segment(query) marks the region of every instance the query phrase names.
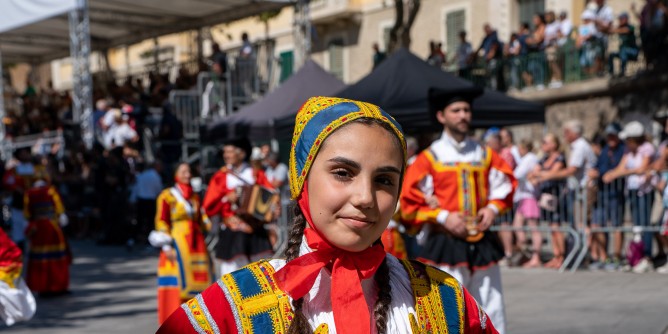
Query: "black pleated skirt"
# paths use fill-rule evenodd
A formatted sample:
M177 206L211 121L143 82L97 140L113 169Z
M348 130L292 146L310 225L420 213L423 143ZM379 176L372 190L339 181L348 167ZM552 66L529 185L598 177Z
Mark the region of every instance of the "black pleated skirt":
M438 266L443 265L452 267L459 266L467 266L472 269L481 269L500 261L504 256L503 247L496 232L487 231L481 240L476 243L470 243L465 240L454 237L446 232L438 231L433 231L424 246L418 259L430 264Z

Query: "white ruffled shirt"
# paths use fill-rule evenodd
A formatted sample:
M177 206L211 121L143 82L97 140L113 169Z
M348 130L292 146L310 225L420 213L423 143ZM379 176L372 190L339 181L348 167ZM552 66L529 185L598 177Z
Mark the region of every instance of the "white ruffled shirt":
M408 314L413 314L417 320L415 308L415 300L408 275L400 261L388 253L386 259L390 271L391 303L388 315L387 333L412 333ZM322 268L311 290L304 296L303 313L314 330L323 323L328 325L330 333L336 333L335 325L330 296L331 286L331 275L327 268ZM374 278L362 280L362 287L371 317L372 331L375 332L375 321L373 321L373 308L377 299L377 288ZM287 262L283 259L274 259L269 261L276 271L280 270ZM300 256L312 251L304 240L301 245Z

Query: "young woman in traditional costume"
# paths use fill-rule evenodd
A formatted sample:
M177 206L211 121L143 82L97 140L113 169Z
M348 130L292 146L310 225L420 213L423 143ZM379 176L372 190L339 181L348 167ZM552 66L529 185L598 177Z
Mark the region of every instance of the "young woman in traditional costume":
M199 196L193 190L190 184L191 172L188 164L182 163L177 168L175 174L175 185L162 191L157 200L157 213L155 219L155 230L149 236L149 240L154 247L158 247L162 249L159 259L158 270L158 320L161 324L180 304L205 290L214 280L210 258L207 250L203 232L210 230L210 225L206 216L202 214Z
M157 333L447 333L496 333L492 323L478 305L453 277L432 267L415 262L401 261L385 253L379 239L395 211L406 163L405 142L399 126L388 114L371 104L337 98L316 97L308 100L297 115L290 159L290 184L292 197L297 203L285 259L255 262L224 277L202 294L184 304L163 325Z
M24 215L29 223L26 229L26 237L29 243L27 275L27 284L34 293L39 293L43 295L59 295L67 292L69 285L69 266L71 262L71 256L69 248L61 227L67 224L67 218L61 198L55 188L49 184L49 179L45 169L36 169L33 180L32 188L26 191L24 198Z

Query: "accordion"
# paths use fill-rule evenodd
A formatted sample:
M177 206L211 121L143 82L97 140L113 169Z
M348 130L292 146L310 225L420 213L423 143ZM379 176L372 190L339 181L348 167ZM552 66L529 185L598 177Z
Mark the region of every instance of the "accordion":
M274 220L275 206L279 204L279 193L268 188L258 185L247 185L239 188L240 191L238 204L237 215L241 218L247 221L252 225L269 223Z

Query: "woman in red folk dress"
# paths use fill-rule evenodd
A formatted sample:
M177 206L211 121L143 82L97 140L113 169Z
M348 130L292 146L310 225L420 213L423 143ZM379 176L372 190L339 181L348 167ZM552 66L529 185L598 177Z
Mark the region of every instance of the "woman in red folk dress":
M29 223L26 229L26 235L29 245L27 276L27 283L32 291L44 295L57 295L68 292L69 282L69 266L71 262L71 257L68 246L60 225L67 225L67 219L60 195L53 186L49 185L46 177L36 177L33 187L26 192L24 198L24 214Z
M318 97L308 100L297 115L290 159L290 185L292 197L296 203L285 259L254 262L225 276L201 294L185 303L163 325L157 333L337 333L341 334L398 333L497 333L490 320L466 290L451 276L433 267L419 263L398 259L384 251L380 238L395 211L406 164L406 150L403 134L395 120L376 106L367 103L337 98Z

